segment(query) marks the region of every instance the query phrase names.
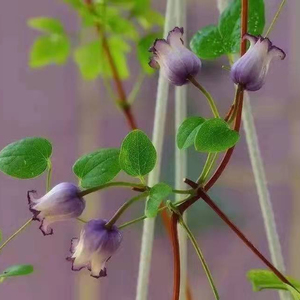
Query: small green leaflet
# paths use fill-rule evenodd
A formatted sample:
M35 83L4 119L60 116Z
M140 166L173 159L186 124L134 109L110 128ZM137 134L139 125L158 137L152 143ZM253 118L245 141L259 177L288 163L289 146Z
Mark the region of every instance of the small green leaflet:
M89 188L104 184L112 180L121 170L119 162L119 156L120 152L119 149L109 148L107 149L101 149L92 153L83 156L78 159L75 163L73 167L73 171L79 179L81 187L85 188Z
M284 283L272 272L268 270L256 269L252 270L250 270L247 274L247 278L252 284L253 291L257 292L266 289L285 290L289 290L295 300L299 300L300 296L299 292L292 287ZM300 282L290 277L287 277L287 278L295 288L299 290L300 288Z
M121 168L125 171L128 175L136 177L141 177L149 173L154 167L156 163L157 156L156 151L152 143L145 133L140 130L133 130L125 137L123 141L121 146L121 150L119 160Z
M145 73L150 75L151 74L155 72L149 65L150 57L149 49L152 45L155 40L156 39L162 36L162 34L160 33L151 33L141 38L137 46L137 56L140 63Z
M33 266L31 265L14 265L4 270L0 275L0 283L5 279L11 277L21 276L25 276L31 274L34 270Z
M218 118L214 118L206 121L201 125L199 129L195 138L195 147L197 151L202 152L220 152L225 151L233 146L238 142L239 138L239 133L235 131L230 129L229 125L223 120Z
M47 140L43 138L37 137L30 137L15 142L10 144L3 149L0 153L0 170L4 173L13 177L23 179L27 179L36 177L40 175L47 169L52 152L52 147L51 143Z
M177 147L180 149L185 149L189 147L194 144L194 140L197 133L204 121L206 120L200 117L190 117L183 121L183 122L180 126L177 133Z
M112 77L112 74L107 57L103 50L103 48L100 41L95 41L88 44L78 47L75 51L74 55L74 59L84 79L89 80L93 80L100 75L108 78ZM130 47L128 43L124 41L121 37L115 36L108 39L109 47L116 66L121 79L125 79L129 77L129 69L128 69L126 53L130 52Z
M47 65L54 64L60 65L65 63L69 55L70 47L70 42L64 30L62 23L58 20L53 18L42 17L38 17L29 19L27 23L29 27L36 29L44 33L44 35L38 36L32 46L29 57L29 63L30 67L34 68L38 68L43 67Z
M27 24L30 27L38 30L45 33L59 34L60 35L64 33L64 29L62 24L60 20L52 18L44 17L38 17L36 18L32 18L28 19Z
M144 13L137 16L136 17L141 26L146 30L148 30L157 25L160 27L163 27L164 23L164 18L161 13L158 12L151 9L147 10Z
M39 68L43 67L47 65L55 64L60 65L65 63L68 57L70 49L70 45L69 41L67 37L63 35L48 35L46 36L41 36L36 39L31 49L30 53L29 64L31 68Z
M220 16L218 25L209 25L198 31L193 37L190 43L191 48L201 59L214 59L222 55L235 53L239 52L240 46L240 26L241 20L240 16L241 12L241 0L233 0ZM248 34L257 35L262 35L265 24L265 11L264 0L249 0Z
M109 32L115 35L122 35L122 37L128 38L133 40L137 40L139 34L132 21L127 18L125 18L120 14L121 10L114 7L108 7L105 9L105 13L103 16L103 9L102 4L101 6L100 13L102 14L102 18L105 19L108 32Z
M155 185L150 189L150 192L149 197L147 200L145 210L145 215L149 218L151 218L156 217L159 207L162 201L166 199L171 193L172 192L172 188L166 184L164 183L159 183Z

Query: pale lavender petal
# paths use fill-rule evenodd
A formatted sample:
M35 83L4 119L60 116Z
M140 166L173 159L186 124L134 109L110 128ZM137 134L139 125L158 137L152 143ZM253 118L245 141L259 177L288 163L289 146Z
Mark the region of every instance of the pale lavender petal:
M159 67L160 67L158 62L157 59L156 55L155 55L150 59L149 64L150 67L155 69L159 69Z
M41 224L39 228L40 229L44 236L51 235L53 234L53 230L50 226L49 228L49 223L47 223L47 222L44 218L41 222Z
M168 55L172 50L171 46L169 45L165 39L156 39L153 46L149 49L149 52L151 52L160 56Z
M171 31L170 31L167 38L167 42L172 46L170 47L178 48L182 48L184 43L182 37L184 32L183 27L179 28L180 27L176 27Z

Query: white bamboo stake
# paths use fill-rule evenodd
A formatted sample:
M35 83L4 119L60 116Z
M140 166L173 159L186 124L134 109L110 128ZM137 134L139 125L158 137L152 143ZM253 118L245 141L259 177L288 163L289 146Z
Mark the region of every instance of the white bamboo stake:
M149 174L148 185L152 186L159 182L161 163L162 149L164 138L164 132L168 97L169 83L160 72L159 76L157 93L156 98L156 103L154 121L152 141L154 146L156 149L158 158L156 166L153 171ZM140 257L139 269L136 296L136 300L146 300L148 293L148 287L150 271L152 252L154 235L155 219L146 218L144 221ZM167 0L167 3L165 17L164 36L165 38L173 25L173 15L174 0Z
M180 265L181 271L180 294L179 300L186 300L187 269L188 260L187 257L187 235L185 230L182 226L178 226L178 231L180 251ZM181 124L187 116L187 86L186 85L175 88L175 133ZM183 181L187 174L187 151L183 151L178 148L175 141L175 185L176 189L184 189L186 186ZM184 42L186 45L186 0L176 0L175 5L175 13L176 25L180 27L184 27L185 32L184 37ZM176 195L176 201L180 200L184 197L181 195ZM185 222L187 222L187 212L185 212L183 216Z
M250 158L252 167L262 214L267 237L268 244L272 262L276 268L285 273L285 267L279 237L277 231L273 209L267 184L266 176L263 164L263 160L260 152L256 130L252 113L249 94L246 92L244 93L243 124ZM229 2L229 0L218 0L218 7L221 14ZM280 300L287 300L291 298L288 293L283 291L279 291Z
M256 131L249 97L248 93L244 93L243 123L249 153L254 176L259 200L264 222L271 259L274 266L282 272L285 272L285 267L279 237L277 231L275 218L269 192L267 185L267 181L262 158L259 147L257 134ZM280 300L290 299L289 294L283 291L279 291Z

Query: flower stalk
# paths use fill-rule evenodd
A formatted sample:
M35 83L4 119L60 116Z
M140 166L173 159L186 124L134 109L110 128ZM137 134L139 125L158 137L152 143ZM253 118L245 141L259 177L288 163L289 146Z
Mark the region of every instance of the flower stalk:
M106 228L111 228L121 216L131 205L140 200L148 196L149 194L149 192L147 191L137 196L130 199L123 204L117 211L114 215L105 225Z

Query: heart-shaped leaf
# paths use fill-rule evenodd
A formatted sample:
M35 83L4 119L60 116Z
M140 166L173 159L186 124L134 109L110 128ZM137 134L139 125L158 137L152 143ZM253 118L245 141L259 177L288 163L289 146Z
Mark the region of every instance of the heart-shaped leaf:
M200 127L205 121L205 119L200 117L190 117L183 121L183 122L180 126L177 133L177 147L180 149L185 149L189 147L194 144L194 140L197 133Z
M4 173L13 177L23 179L27 179L36 177L42 174L47 168L52 151L52 147L51 143L47 140L43 138L35 137L31 137L20 140L10 144L3 149L0 153L0 170Z
M156 217L159 207L162 201L166 199L172 191L171 187L164 183L158 183L151 188L149 196L146 203L145 214L148 218Z
M151 141L143 131L139 130L134 130L128 134L123 141L121 146L121 150L119 160L121 168L130 176L139 177L143 176L149 173L154 167L156 163L157 156L156 151Z
M112 180L121 170L119 162L119 156L120 152L119 149L110 148L108 149L101 149L92 153L90 153L79 158L75 163L73 167L73 171L80 180L80 185L85 188L89 188L104 184Z
M200 58L204 59L208 59L207 60L216 58L226 53L224 49L223 44L222 38L219 31L217 27L213 25L208 25L197 32L193 37L190 42L190 46L194 53L195 52Z
M204 122L199 129L195 138L195 147L197 151L202 152L220 152L225 151L233 146L238 142L239 138L239 134L235 131L230 129L229 125L223 120L218 118L213 118L215 119L210 119Z

